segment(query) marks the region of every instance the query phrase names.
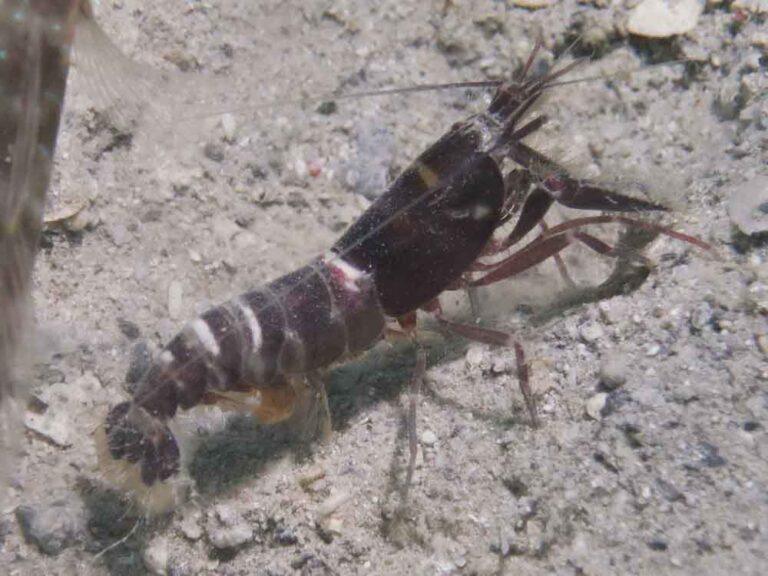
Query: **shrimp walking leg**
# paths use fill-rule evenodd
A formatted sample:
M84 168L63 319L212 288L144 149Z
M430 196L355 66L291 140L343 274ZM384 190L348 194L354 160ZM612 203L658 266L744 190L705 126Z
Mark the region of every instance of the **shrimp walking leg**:
M417 405L426 371L426 353L424 349L418 341L414 339L416 350L416 364L411 378L409 396L408 414L407 421L409 444L409 460L405 487L406 491L410 487L414 471L418 449L417 426L416 418L417 416Z

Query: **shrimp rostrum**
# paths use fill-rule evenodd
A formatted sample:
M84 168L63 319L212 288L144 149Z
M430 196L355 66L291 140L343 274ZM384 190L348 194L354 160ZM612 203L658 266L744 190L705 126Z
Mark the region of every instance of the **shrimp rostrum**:
M553 202L573 208L619 212L663 210L663 206L647 200L630 197L569 175L565 169L525 143L525 139L544 125L546 117L530 114L533 106L575 63L539 78L529 76L536 49L515 79L498 85L487 110L458 123L417 158L326 253L301 268L203 313L169 342L140 382L131 400L113 406L104 424L108 457L137 466L141 482L147 486L169 479L180 470L180 449L168 425L177 412L203 404L248 406L259 421L270 423L290 418L308 381L315 381L319 370L368 349L384 336L388 321L398 321L406 332L413 329L414 314L421 309L434 313L446 328L469 338L500 344L513 343L507 334L443 319L437 298L444 291L491 284L514 275L555 255L575 241L609 256L612 248L581 229L590 218L575 219L549 229L518 251L513 247L541 222ZM648 227L695 244L700 240L624 216L612 215L595 218ZM535 409L527 384L527 367L520 365L519 375L528 406L535 417ZM519 363L525 363L521 348L517 345ZM512 228L507 234L501 234L502 227Z

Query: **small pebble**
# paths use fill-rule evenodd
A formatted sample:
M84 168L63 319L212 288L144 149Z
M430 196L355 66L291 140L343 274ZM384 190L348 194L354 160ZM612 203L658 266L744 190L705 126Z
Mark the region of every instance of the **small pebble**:
M291 567L299 572L301 576L329 576L336 573L321 559L311 553L304 553L297 559L291 562Z
M275 532L273 538L275 543L281 546L289 546L297 544L299 539L295 532L289 528L278 528Z
M506 557L509 553L511 549L510 539L505 529L500 529L499 540L499 553L502 557Z
M185 516L179 525L179 529L184 537L192 541L198 540L203 536L203 531L199 523L200 513L193 513Z
M109 233L113 241L116 246L120 246L124 245L128 243L132 240L132 235L127 228L127 227L119 223L117 223L109 229Z
M754 432L760 429L761 427L760 423L753 421L748 421L743 424L743 430L749 433Z
M728 203L728 214L733 224L746 235L754 235L768 232L768 176L759 176L742 184L732 191Z
M590 322L580 326L579 334L584 342L591 344L601 340L604 336L604 330L600 325L594 322Z
M317 511L318 516L322 518L329 516L350 499L350 494L343 492L334 492L323 502L318 506Z
M646 350L646 356L651 357L658 355L661 350L661 346L658 344L651 344Z
M236 548L250 541L253 535L252 529L247 525L243 523L239 523L232 526L222 526L214 528L208 530L208 534L211 544L218 549L227 549Z
M168 312L171 319L176 320L180 319L182 312L182 307L183 285L178 281L174 280L169 284L168 291Z
M143 223L157 222L161 220L163 214L161 209L154 207L149 208L141 215L140 220Z
M421 436L421 441L423 445L430 447L434 446L437 442L437 436L433 431L429 430L425 430Z
M164 538L156 538L143 550L142 559L144 563L151 573L159 576L163 576L167 573L169 560L168 543Z
M700 442L694 449L699 460L704 466L711 468L718 468L727 464L727 461L720 455L718 447L708 442Z
M600 382L607 390L614 390L620 387L626 383L627 373L629 367L630 359L626 356L622 354L611 354L602 358L600 369Z
M493 374L498 375L506 374L512 372L512 367L510 361L501 358L493 361L492 370Z
M81 510L73 505L62 500L51 503L33 506L22 505L15 510L16 516L25 540L29 543L34 545L44 554L55 556L78 541L84 531L84 518Z
M502 481L503 485L506 487L515 498L521 498L529 494L529 488L525 482L521 479L517 477L513 476L512 477L504 478Z
M118 327L123 334L130 340L136 340L140 335L140 330L138 326L134 323L130 321L123 318L118 318L117 321Z
M218 549L228 549L237 548L245 544L251 540L253 536L253 530L231 506L222 504L216 507L215 512L215 518L211 518L207 530L208 537L212 545Z
M690 327L694 333L698 333L704 330L705 327L711 324L713 317L713 311L711 305L706 302L702 302L695 307L691 312L690 319Z
M758 348L767 358L768 356L768 335L766 334L756 335L755 341Z
M215 162L221 162L224 160L225 156L223 148L219 145L215 143L210 142L205 144L203 151L205 157Z
M325 478L326 474L325 470L318 466L312 468L306 473L298 480L299 485L305 490L316 489L313 485L324 478Z
M327 531L336 535L340 535L342 533L343 523L342 519L335 516L331 516L325 524L325 527Z
M664 540L658 539L654 539L646 543L651 550L661 552L668 550L668 544Z
M330 115L336 113L338 109L338 106L335 101L325 101L320 104L316 110L317 113L323 115Z
M237 128L236 120L232 114L226 113L221 116L221 123L224 133L224 137L227 142L234 142L236 134Z
M695 28L703 8L703 3L698 0L642 0L631 12L628 19L627 28L630 33L640 36L652 38L664 38L687 33Z
M44 414L27 413L25 420L25 427L39 436L51 444L60 448L67 448L71 446L75 436L73 427L66 413L62 411L49 411Z
M485 357L485 353L482 347L476 346L471 346L467 351L465 357L465 363L468 368L475 368L481 365Z
M599 421L603 419L603 411L607 403L608 395L607 393L599 393L594 395L586 402L585 409L587 415L594 420Z
M667 500L671 502L685 502L686 498L684 494L673 484L662 478L657 478L656 483L659 493Z
M308 172L308 167L306 161L302 158L299 157L294 159L293 168L295 173L299 178L303 180L306 176Z

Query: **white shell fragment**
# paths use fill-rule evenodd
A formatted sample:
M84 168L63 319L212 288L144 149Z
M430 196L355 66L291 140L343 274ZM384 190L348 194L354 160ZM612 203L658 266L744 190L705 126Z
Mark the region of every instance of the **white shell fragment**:
M46 212L44 218L45 230L58 229L62 229L67 231L76 233L81 232L87 227L90 221L87 211L88 201L83 199L76 199L76 200L58 207L51 211Z
M728 214L733 224L741 230L744 234L751 235L763 233L768 233L768 176L758 176L733 189L728 202Z
M699 0L642 0L630 13L627 28L630 33L640 36L654 38L665 38L686 33L694 29L703 10L703 3Z

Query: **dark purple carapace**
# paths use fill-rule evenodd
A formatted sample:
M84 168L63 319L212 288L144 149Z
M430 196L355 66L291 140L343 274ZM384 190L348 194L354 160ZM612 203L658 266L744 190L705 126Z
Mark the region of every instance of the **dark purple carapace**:
M317 382L317 371L372 346L382 337L387 320L396 320L408 332L418 309L434 312L444 327L465 336L492 343L510 343L509 335L443 319L437 297L446 290L489 284L510 277L553 256L570 244L577 241L603 254L612 255L612 248L579 228L589 219L568 221L543 233L520 250L509 250L539 223L555 201L574 208L620 211L663 210L661 205L634 199L570 177L563 168L522 142L545 123L541 115L525 121L533 104L571 65L542 78L527 78L535 52L516 81L499 86L487 111L460 122L415 160L323 257L264 286L206 312L171 341L137 387L132 400L112 409L105 425L111 457L141 464L141 478L147 486L171 476L178 468L179 450L166 424L180 408L187 409L202 403L246 406L249 393L259 398L249 406L258 419L271 423L289 417L307 381ZM521 385L532 416L536 417L521 346L516 345ZM671 230L617 216L603 216L609 220L646 226L671 235ZM494 238L494 233L517 217L506 237ZM501 171L506 162L513 166L507 173Z
M80 0L4 0L0 5L0 449L8 450L12 431L11 420L17 418L19 410L11 407L21 394L19 382L25 336L30 317L29 302L32 271L42 228L46 193L49 182L69 66L69 54ZM7 464L0 462L0 468L7 469Z
M484 148L483 139L488 137L475 122L469 121L459 129L453 130L431 147L393 183L388 192L378 199L333 247L334 252L350 264L373 275L379 300L387 316L397 317L418 309L436 297L460 277L479 256L498 226L505 203L504 180L497 162Z

